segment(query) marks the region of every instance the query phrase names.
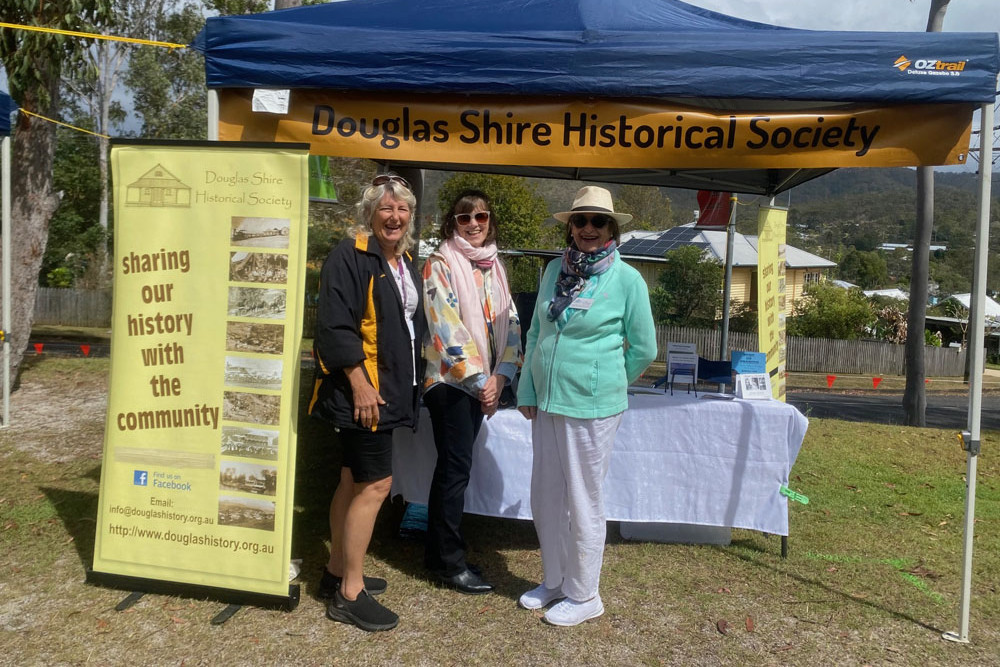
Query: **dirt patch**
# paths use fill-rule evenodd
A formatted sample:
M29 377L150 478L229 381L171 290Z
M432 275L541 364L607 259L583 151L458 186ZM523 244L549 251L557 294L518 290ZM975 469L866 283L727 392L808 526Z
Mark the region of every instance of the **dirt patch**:
M52 378L31 373L23 373L19 388L11 396L10 429L11 441L14 447L47 462L66 462L81 458L100 458L103 446L103 433L107 407L108 377L106 373L75 373L70 371L65 374L65 380L57 390Z

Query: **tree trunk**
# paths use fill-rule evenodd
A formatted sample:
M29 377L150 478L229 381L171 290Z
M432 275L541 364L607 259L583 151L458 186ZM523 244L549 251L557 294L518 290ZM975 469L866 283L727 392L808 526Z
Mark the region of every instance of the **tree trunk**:
M20 114L13 137L11 191L11 212L12 222L11 245L11 294L16 296L11 301L11 329L8 334L11 345L11 382L16 384L20 367L32 328L39 272L46 246L49 222L59 203L59 197L53 192L51 179L55 145L55 124ZM51 102L43 113L49 117L57 117L59 102L58 77L54 77L49 92ZM36 109L41 106L35 97L26 91L20 105L28 109Z
M302 0L275 0L275 10L296 7L302 6Z
M903 399L906 425L923 427L925 423L926 396L925 383L924 335L929 273L929 249L934 217L934 176L932 167L918 167L917 172L917 215L912 257L906 348L905 352L906 366L906 383ZM941 32L946 11L950 0L931 0L926 32Z
M913 245L906 347L905 351L906 367L906 383L903 399L906 425L925 427L925 409L926 405L925 384L924 334L929 275L929 248L933 223L934 195L934 176L932 167L919 167L917 171L917 214L915 235Z

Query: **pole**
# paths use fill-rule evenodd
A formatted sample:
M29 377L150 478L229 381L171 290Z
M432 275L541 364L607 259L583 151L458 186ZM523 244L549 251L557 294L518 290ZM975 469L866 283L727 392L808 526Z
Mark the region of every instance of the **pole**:
M727 239L723 296L723 314L720 341L719 360L724 361L728 359L728 339L730 312L730 301L734 247L736 211L738 198L735 193L730 196L730 204L731 208L730 217L727 227Z
M2 199L2 250L3 280L2 294L2 328L4 332L2 381L3 385L2 408L2 428L10 426L10 358L11 354L9 338L11 323L11 189L11 137L3 137L2 142L0 165L0 177L2 177L2 188L0 192Z
M219 137L218 124L219 126L219 104L218 91L209 88L207 100L207 138L211 141L218 141Z
M958 632L948 632L943 635L944 639L960 643L969 643L969 619L972 575L977 463L981 440L980 428L984 361L984 345L986 274L988 254L992 167L992 142L993 106L991 102L981 106L981 154L978 184L978 217L976 230L974 270L969 319L970 389L968 415L968 430L962 434L963 445L967 453L967 461L962 582Z

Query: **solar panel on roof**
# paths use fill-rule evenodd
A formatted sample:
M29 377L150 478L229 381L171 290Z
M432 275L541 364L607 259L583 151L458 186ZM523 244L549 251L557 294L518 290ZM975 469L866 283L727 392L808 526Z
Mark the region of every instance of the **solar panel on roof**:
M684 226L672 228L664 231L655 238L633 239L624 243L619 249L623 254L654 257L661 257L667 252L684 246L693 245L702 249L706 248L709 244L705 242L695 242L694 239L700 237L701 231L693 228Z

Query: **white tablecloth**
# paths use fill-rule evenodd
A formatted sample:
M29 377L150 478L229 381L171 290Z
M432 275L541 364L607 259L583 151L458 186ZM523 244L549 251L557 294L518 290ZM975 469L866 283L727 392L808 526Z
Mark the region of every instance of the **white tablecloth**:
M606 518L617 521L679 523L745 528L781 535L788 535L787 499L779 494L798 453L809 422L795 407L776 401L714 400L676 393L672 396L665 394L631 396L614 447L605 489ZM530 519L530 484L532 451L530 423L516 410L502 410L484 424L474 449L472 473L466 496L466 512L490 516ZM426 503L436 455L429 416L424 411L416 435L408 429L395 430L392 493L412 502Z

